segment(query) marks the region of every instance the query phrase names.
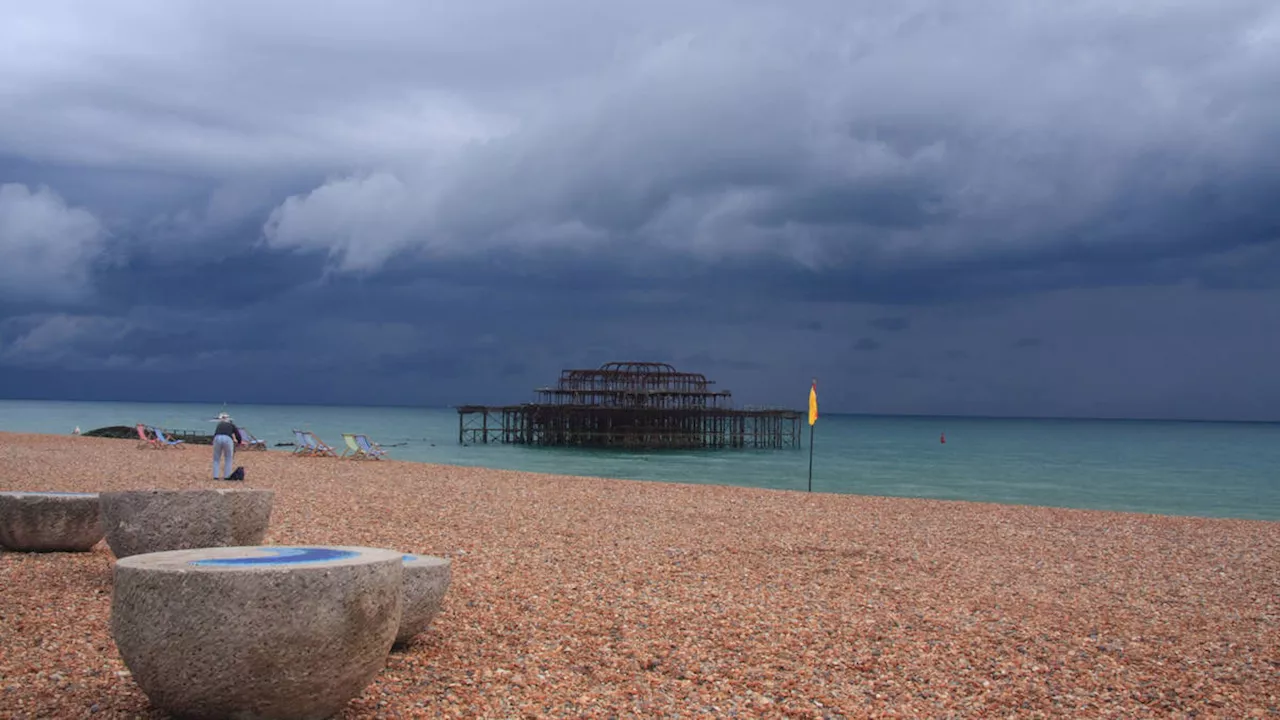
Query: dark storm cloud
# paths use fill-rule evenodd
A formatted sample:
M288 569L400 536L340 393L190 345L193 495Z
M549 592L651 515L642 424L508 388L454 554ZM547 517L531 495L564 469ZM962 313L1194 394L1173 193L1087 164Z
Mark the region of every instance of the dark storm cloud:
M910 327L910 320L906 317L880 317L869 322L875 328L888 332L897 332L905 330Z
M605 6L568 2L427 5L385 1L357 5L50 2L12 10L0 31L0 254L0 363L10 370L0 393L46 382L52 367L69 372L65 387L86 389L94 372L107 384L169 394L202 392L189 378L229 364L242 369L238 391L279 399L350 397L337 376L363 371L380 401L505 401L553 378L560 367L624 359L670 359L701 367L772 402L789 399L791 379L823 374L832 402L877 409L1044 407L1090 413L1079 392L1038 388L1038 371L1010 340L1053 326L1054 347L1074 337L1080 364L1110 374L1117 363L1086 351L1142 327L1149 344L1128 348L1135 359L1191 328L1265 358L1270 315L1214 307L1215 318L1252 318L1252 323L1163 325L1155 298L1172 292L1185 313L1218 302L1270 302L1280 286L1280 101L1280 13L1263 0L1206 1L1152 9L1061 3L717 3ZM1135 289L1133 326L1100 339L1069 329L1071 314L1045 297L1071 297L1080 308L1113 289ZM1201 342L1178 359L1184 368L1222 364ZM1164 403L1159 392L1123 395L1135 407ZM1045 317L989 324L1026 306ZM891 347L858 336L869 328L895 336ZM1187 402L1226 413L1206 390ZM1086 388L1109 409L1111 385ZM887 378L879 388L855 389L865 377Z
M873 338L863 337L856 341L853 345L853 350L866 352L881 349L881 343Z

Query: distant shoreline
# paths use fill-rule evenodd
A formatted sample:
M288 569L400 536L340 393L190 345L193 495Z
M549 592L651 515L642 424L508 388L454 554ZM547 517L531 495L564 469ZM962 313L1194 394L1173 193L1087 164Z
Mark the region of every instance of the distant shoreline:
M792 493L810 497L850 497L899 502L948 503L999 508L1061 512L1098 513L1179 520L1229 522L1267 523L1280 526L1280 520L1252 518L1220 517L1109 509L1001 502L985 500L919 497L826 491L819 489L812 492L790 488L755 487L723 483L710 483L618 477L604 475L545 472L476 465L455 464L431 461L401 459L391 456L375 461L325 457L297 456L298 461L367 465L400 464L418 467L446 468L467 472L487 472L536 476L540 478L603 481L614 483L640 483L692 488L706 487L761 492ZM126 444L137 441L129 439L87 437L65 434L15 432L0 430L0 445L6 437L20 444L26 440L82 442L104 442L113 444ZM247 456L294 456L290 448L269 446L266 452L237 448L235 455L238 464ZM145 455L183 452L173 449L136 449ZM194 444L190 448L204 456L211 452L209 446Z
M1280 465L1280 424L1122 421L955 419L827 415L818 420L812 488L817 491L865 495L986 501L1005 504L1099 509L1195 517L1232 517L1280 520L1280 487L1274 483L1274 468ZM444 409L349 406L244 406L227 406L237 423L277 452L292 450L284 444L296 441L291 428L314 432L323 441L341 450L344 432L362 433L389 450L391 459L571 475L796 489L808 488L808 429L801 419L801 447L776 450L733 448L698 450L594 449L460 441L458 412ZM0 429L60 435L133 421L202 435L221 406L63 402L0 402Z

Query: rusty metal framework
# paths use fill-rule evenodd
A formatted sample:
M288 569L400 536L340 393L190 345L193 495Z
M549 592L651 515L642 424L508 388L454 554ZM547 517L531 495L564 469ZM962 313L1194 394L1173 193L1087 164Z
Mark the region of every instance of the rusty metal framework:
M667 363L639 362L609 362L596 369L563 369L556 386L536 389L538 402L504 406L458 406L460 444L485 443L654 449L749 448L796 448L800 446L800 411L777 408L734 409L729 390L712 390L713 381L698 373L680 372Z

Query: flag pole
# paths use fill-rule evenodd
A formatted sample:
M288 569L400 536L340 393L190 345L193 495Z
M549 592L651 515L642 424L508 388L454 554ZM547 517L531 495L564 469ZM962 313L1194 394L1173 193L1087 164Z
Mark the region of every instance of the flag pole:
M814 427L811 423L810 428L810 438L809 449L810 449L809 458L808 492L812 492L812 480L813 458L814 436Z
M808 420L810 427L810 444L808 486L808 491L812 493L812 475L813 461L814 431L816 422L818 415L818 409L816 391L816 378L813 378L809 400L809 407Z

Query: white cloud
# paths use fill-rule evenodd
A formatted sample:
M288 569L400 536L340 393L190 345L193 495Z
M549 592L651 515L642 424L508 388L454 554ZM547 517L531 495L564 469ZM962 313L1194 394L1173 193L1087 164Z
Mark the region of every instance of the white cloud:
M68 299L81 295L85 290L88 265L103 249L104 229L94 215L82 208L71 207L51 189L41 187L32 192L25 184L0 184L0 275L0 294L19 298Z
M273 211L264 229L266 242L273 247L296 249L323 249L336 258L339 269L357 271L377 268L399 249L409 244L415 231L423 228L423 220L429 213L427 198L413 195L403 182L392 174L380 173L362 177L349 177L333 181L304 195L291 197Z
M1275 140L1280 102L1265 88L1280 69L1280 55L1268 51L1277 15L1268 0L1199 0L1175 4L988 0L885 3L814 0L793 8L754 2L650 3L601 7L570 1L431 4L383 0L347 9L303 3L120 2L104 5L50 1L17 8L0 28L0 86L12 88L8 113L0 115L0 151L30 160L162 172L241 187L245 177L259 179L275 210L263 231L270 246L328 252L340 271L372 271L403 250L443 256L505 248L610 248L641 243L712 259L763 253L813 267L880 257L937 260L1108 235L1105 225L1136 207L1153 216L1171 212L1186 195L1222 180L1243 182L1280 159ZM230 217L258 203L232 196L209 204L209 218Z

